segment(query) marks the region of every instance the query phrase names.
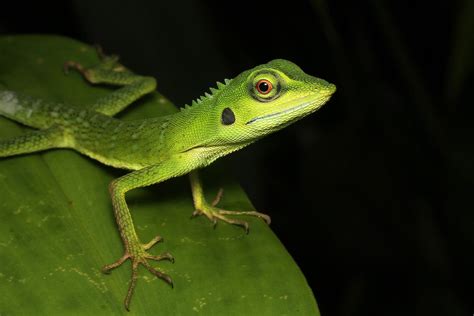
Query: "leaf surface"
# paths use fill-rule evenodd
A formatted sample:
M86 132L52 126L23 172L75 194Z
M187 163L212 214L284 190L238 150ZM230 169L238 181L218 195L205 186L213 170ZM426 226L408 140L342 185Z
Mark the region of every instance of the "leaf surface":
M240 228L220 223L214 230L209 221L201 217L190 220L193 207L188 181L185 177L130 192L126 197L141 240L148 241L158 234L166 240L152 248L151 253L171 252L176 259L175 264L163 262L153 264L172 276L175 285L174 290L141 268L137 287L131 305L131 312L126 314L123 303L131 273L129 261L108 275L100 273L100 267L116 260L124 253L113 215L107 188L110 181L126 172L110 168L70 150L57 149L40 153L0 159L0 314L56 315L80 314L237 315L320 315L314 298L302 273L273 232L261 220L249 218L251 229L249 236ZM73 60L90 67L99 61L93 48L77 41L61 37L32 35L0 37L0 87L30 94L35 97L87 107L91 101L111 91L112 87L92 86L84 81L78 73L73 72L66 76L61 69L64 61ZM209 200L221 185L226 192L220 205L225 208L251 210L252 206L239 186L227 179L225 161L216 163L205 171L204 178ZM133 105L118 117L125 119L157 116L175 112L176 108L159 93L154 93ZM28 128L0 116L0 140L23 134ZM158 83L167 78L158 78Z

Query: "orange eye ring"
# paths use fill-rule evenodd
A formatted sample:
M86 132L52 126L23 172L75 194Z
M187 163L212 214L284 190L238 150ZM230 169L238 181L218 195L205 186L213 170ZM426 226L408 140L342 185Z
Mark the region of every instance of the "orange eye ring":
M268 80L264 79L260 79L256 84L255 87L258 92L264 95L265 95L271 92L273 88L273 87L272 83Z

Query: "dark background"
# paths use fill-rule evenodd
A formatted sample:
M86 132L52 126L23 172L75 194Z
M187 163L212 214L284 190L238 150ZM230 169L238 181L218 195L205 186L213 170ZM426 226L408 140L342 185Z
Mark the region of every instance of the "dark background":
M51 6L43 1L14 1L0 11L0 33L51 33L70 36L88 43L100 43L108 52L120 54L124 64L139 73L156 76L160 91L179 105L189 102L220 80L233 77L243 70L276 58L286 58L298 64L307 72L337 84L338 90L330 102L317 113L227 158L234 167L234 172L258 210L266 210L273 218L272 227L304 272L314 292L323 315L472 315L474 296L474 165L473 129L474 47L474 1L369 1L288 1L284 4L270 1L252 2L225 1L211 2L185 0L165 1L138 0L128 2L77 0L59 2Z

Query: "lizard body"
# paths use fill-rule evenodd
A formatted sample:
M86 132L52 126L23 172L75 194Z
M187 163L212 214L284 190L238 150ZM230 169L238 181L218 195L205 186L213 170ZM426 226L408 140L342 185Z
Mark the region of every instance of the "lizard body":
M325 81L306 74L296 65L286 60L275 60L243 72L234 79L220 83L208 93L175 113L166 116L132 121L123 121L112 117L142 96L153 91L157 85L155 79L134 74L118 63L116 57L102 56L102 62L95 67L85 68L76 62L67 62L66 69L75 68L91 83L106 83L123 87L91 104L87 109L37 99L14 91L0 90L0 114L37 130L12 139L0 140L0 158L55 148L71 148L104 164L133 171L111 182L109 188L116 220L124 246L124 254L117 262L104 266L103 271L107 272L119 266L129 258L132 262L132 275L124 306L128 309L138 276L138 266L142 265L155 275L172 285L171 277L150 266L149 260L175 260L168 252L155 257L146 251L162 239L158 236L148 243L142 243L136 233L124 194L133 189L165 181L174 177L190 174L195 211L193 215L204 215L214 222L218 220L248 228L247 222L227 217L230 215L247 215L256 216L269 222L269 216L256 212L241 212L222 210L207 202L204 197L201 183L196 170L210 164L217 159L242 148L314 112L327 102L335 90L335 86Z

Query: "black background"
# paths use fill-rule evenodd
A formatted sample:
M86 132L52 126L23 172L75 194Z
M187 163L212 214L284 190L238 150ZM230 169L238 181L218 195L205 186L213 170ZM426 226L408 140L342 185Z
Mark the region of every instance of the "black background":
M88 43L99 43L109 52L119 54L124 64L139 73L156 76L160 91L178 105L189 102L224 78L231 78L243 70L278 57L292 60L308 73L335 83L339 89L331 101L317 113L227 158L234 167L234 172L258 210L266 210L273 218L272 227L304 272L314 292L323 315L472 315L474 296L474 185L473 109L474 67L474 1L435 1L288 1L284 4L272 1L249 2L228 1L212 2L184 0L166 1L78 1L50 3L42 1L4 3L0 12L0 34L49 33L70 36Z

